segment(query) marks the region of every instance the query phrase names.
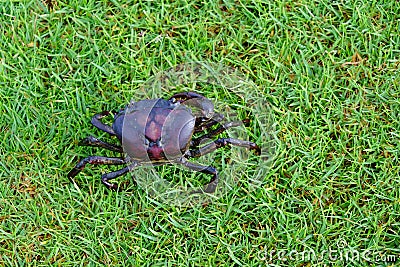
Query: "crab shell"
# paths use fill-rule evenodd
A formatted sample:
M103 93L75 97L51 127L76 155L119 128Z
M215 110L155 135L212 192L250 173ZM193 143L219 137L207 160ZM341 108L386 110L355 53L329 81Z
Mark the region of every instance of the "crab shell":
M172 162L180 158L189 148L190 143L195 127L196 119L190 108L172 100L156 99L135 102L129 105L123 110L116 114L112 127L122 144L124 152L134 161L144 163L158 163Z

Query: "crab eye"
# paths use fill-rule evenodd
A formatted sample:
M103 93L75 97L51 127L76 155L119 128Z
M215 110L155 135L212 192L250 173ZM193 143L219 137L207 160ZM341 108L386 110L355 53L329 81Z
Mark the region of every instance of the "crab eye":
M176 98L172 98L169 100L171 104L175 107L179 106L180 104L179 100L178 102Z
M159 141L158 139L156 143L158 147L163 147L164 144L160 138Z
M146 137L144 140L145 145L148 146L149 146L150 143L148 139Z
M140 138L146 146L149 146L150 142L149 141L146 137L145 135L141 134L140 133Z

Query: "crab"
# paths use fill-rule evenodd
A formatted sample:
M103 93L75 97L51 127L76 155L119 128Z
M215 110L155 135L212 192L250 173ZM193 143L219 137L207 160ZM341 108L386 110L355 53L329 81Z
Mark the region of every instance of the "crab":
M114 112L114 121L112 126L102 123L101 119L113 113L108 110L93 116L91 123L96 127L112 136L116 136L120 144L116 145L100 140L93 136L89 136L81 141L80 145L99 147L121 153L121 157L90 156L83 159L66 175L71 180L89 164L125 165L125 167L116 171L103 174L101 178L102 183L109 189L118 191L121 189L115 184L109 181L132 171L138 166L148 164L154 165L175 164L180 164L191 170L207 174L211 176L209 183L194 193L214 193L217 187L219 176L216 168L212 166L203 166L187 160L200 157L222 147L229 145L238 146L252 150L260 155L260 147L253 142L230 138L219 138L204 145L204 142L216 137L227 129L241 125L249 120L221 123L224 118L222 114L214 112L213 102L200 94L193 92L183 92L175 94L167 100L160 98L134 102L118 112ZM194 133L199 133L199 137L195 138Z

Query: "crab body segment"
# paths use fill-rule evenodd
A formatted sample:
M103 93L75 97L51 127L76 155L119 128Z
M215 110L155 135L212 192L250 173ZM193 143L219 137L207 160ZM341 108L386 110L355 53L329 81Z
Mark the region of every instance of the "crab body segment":
M163 99L156 99L154 100L144 100L134 103L133 106L120 112L115 116L115 120L112 127L118 138L122 143L125 151L132 160L144 163L155 163L172 162L182 156L188 148L195 128L195 118L188 107L177 102L168 101Z

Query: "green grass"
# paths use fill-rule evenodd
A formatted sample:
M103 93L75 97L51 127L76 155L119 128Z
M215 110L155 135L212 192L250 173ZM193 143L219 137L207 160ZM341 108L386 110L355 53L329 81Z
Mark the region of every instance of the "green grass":
M221 1L217 4L198 1L56 1L51 13L41 1L0 1L0 266L96 266L103 264L110 266L230 266L234 265L257 266L271 264L286 266L344 266L345 260L329 258L325 252L343 247L342 251L370 251L376 258L370 261L363 259L350 264L354 266L393 266L400 263L388 260L390 255L400 256L400 190L399 186L400 106L400 1ZM89 134L107 138L89 124L91 116L103 110L117 110L140 93L141 85L154 74L178 64L197 60L219 62L242 71L259 86L276 119L278 144L276 157L260 188L249 193L239 185L228 195L204 207L180 208L152 201L143 190L130 187L133 192L109 193L100 182L100 173L114 168L90 166L76 178L77 188L65 176L79 158L94 154L112 155L102 150L77 146L78 141ZM217 97L232 106L237 105L233 96L206 86L197 89L209 98ZM280 260L277 252L308 252L312 250L318 255L312 261L294 257ZM220 170L229 166L215 166Z

